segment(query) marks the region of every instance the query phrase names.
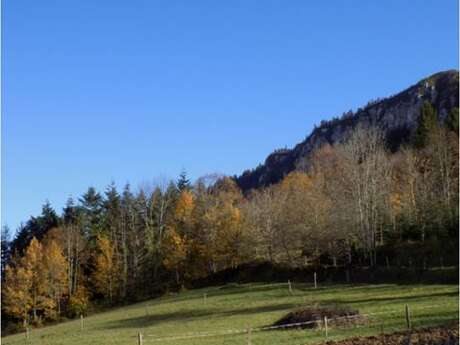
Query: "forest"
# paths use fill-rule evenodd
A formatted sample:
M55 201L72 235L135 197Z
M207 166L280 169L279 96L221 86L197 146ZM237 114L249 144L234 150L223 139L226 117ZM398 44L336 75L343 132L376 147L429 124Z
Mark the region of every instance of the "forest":
M97 306L110 306L155 296L167 290L188 289L198 279L251 262L265 262L293 267L329 265L348 270L355 266L376 267L383 265L427 268L441 265L458 265L458 252L449 256L449 248L458 248L458 144L458 108L453 109L444 123L439 123L436 111L428 101L422 107L418 125L409 142L396 152L389 151L383 128L357 126L342 143L319 147L309 158L308 170L290 172L280 183L245 193L238 188L233 178L209 175L190 182L184 171L177 180L147 185L134 189L128 184L120 191L113 182L101 193L91 186L77 201L70 198L60 215L46 202L40 216L32 217L17 230L13 239L8 228L2 228L2 327L22 327L29 324L35 325L78 316ZM408 255L407 245L418 248L417 255Z

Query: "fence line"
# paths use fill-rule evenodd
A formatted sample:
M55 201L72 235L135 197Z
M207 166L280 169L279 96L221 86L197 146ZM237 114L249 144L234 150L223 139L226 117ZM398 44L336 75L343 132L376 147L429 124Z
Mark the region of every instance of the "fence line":
M245 334L249 332L249 328L243 328L239 329L231 329L203 332L191 332L176 336L154 338L152 339L147 340L153 342L159 341L178 340L197 338L218 336L234 334ZM288 328L312 324L321 324L322 320L318 319L318 320L309 321L293 323L281 325L250 328L251 332L257 332L270 330L284 328ZM369 317L377 315L389 314L396 313L401 314L402 310L391 310L387 311L371 313L337 317L333 318L328 318L328 321L334 321L342 319L352 319L362 317ZM412 311L412 312L425 309L431 309L441 307L448 304L442 304L440 305L431 305L418 308ZM152 334L146 334L145 337L156 337Z

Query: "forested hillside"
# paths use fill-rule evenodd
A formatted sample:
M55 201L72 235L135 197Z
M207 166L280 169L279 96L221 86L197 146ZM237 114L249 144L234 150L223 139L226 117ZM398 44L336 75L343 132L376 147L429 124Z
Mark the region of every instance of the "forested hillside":
M292 149L285 149L277 150L268 156L265 162L254 169L246 171L235 179L240 188L244 191L269 185L278 182L290 172L299 169L303 170L308 169L314 150L326 144L332 145L344 140L356 126L377 126L384 132L386 144L388 149L395 151L403 144L409 142L417 127L420 110L424 102L428 101L435 108L440 122L445 121L453 108L458 107L459 99L459 76L458 71L450 70L443 72L437 73L420 81L402 92L387 98L369 101L365 107L358 108L356 112L350 111L344 112L340 117L336 117L331 120L323 120L304 141L298 144Z
M218 272L252 262L267 262L292 268L330 266L342 267L348 274L356 267L396 266L426 270L432 266L458 265L458 98L450 88L458 84L451 82L452 72L427 79L417 108L403 112L404 94L370 105L355 115L323 124L310 137L309 144L295 149L309 153L296 156L296 169L280 173L280 182L271 184L263 180L259 185L267 185L245 193L238 185L243 180L226 177L201 178L191 184L184 172L178 180L133 190L128 184L121 191L112 183L102 192L91 187L77 200L70 199L61 214L45 204L41 215L28 220L10 241L7 228L2 232L2 300L3 326L43 322L79 315L95 304L112 305L153 296L167 290L193 286L194 282ZM414 123L407 133L398 124L389 143L389 127L382 126L390 110L378 111L383 104L389 108L392 103ZM364 123L365 112L381 120ZM308 157L307 165L298 164L300 157ZM398 151L389 145L397 141ZM414 86L409 93L417 92L419 86ZM353 123L344 130L346 121ZM401 118L400 124L410 124ZM291 151L277 155L292 155Z

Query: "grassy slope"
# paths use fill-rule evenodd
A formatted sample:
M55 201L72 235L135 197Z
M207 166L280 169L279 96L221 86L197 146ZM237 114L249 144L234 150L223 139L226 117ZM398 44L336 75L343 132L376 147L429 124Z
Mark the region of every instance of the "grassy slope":
M240 334L180 340L169 340L155 341L154 337L164 337L192 332L207 332L230 329L265 326L271 324L289 311L301 305L316 304L344 304L359 310L362 314L395 311L395 313L373 315L369 325L350 328L333 328L329 330L329 339L339 339L354 335L369 335L375 333L399 330L405 328L404 306L408 303L412 311L414 327L442 324L458 318L458 286L448 285L375 285L357 286L335 285L316 289L304 284L295 284L293 295L288 294L287 284L277 284L272 286L248 285L220 289L216 287L191 291L129 306L94 315L85 319L85 330L80 332L80 320L72 321L32 331L29 343L34 345L121 344L126 345L137 344L137 331L144 333L144 344L204 344L246 344L246 334ZM252 332L252 344L298 344L319 342L325 339L323 331L291 329L259 332ZM24 334L19 334L2 338L2 344L7 345L26 344ZM205 305L202 298L205 292L208 296ZM440 305L434 308L425 308L433 305Z

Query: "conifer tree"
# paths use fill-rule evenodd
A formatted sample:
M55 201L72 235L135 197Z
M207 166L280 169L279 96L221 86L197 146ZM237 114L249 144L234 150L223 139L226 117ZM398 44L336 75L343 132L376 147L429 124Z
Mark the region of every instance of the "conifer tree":
M414 137L414 144L416 148L422 148L426 146L429 140L430 133L436 128L437 124L437 113L429 101L425 101L421 107L421 111L418 122L418 126L415 132Z
M459 108L454 106L448 114L447 118L446 119L446 127L450 130L454 132L458 135L459 131Z
M86 193L80 199L81 206L83 213L83 227L84 233L86 238L93 242L101 230L102 222L102 212L103 200L101 195L96 191L94 187L89 187Z
M192 187L190 181L187 177L187 174L185 170L182 170L176 185L179 192L184 192L182 191L186 190L190 191Z
M1 280L3 280L4 276L4 272L7 265L9 261L11 252L10 251L11 244L10 237L10 232L9 227L5 225L5 226L2 227L1 232Z

